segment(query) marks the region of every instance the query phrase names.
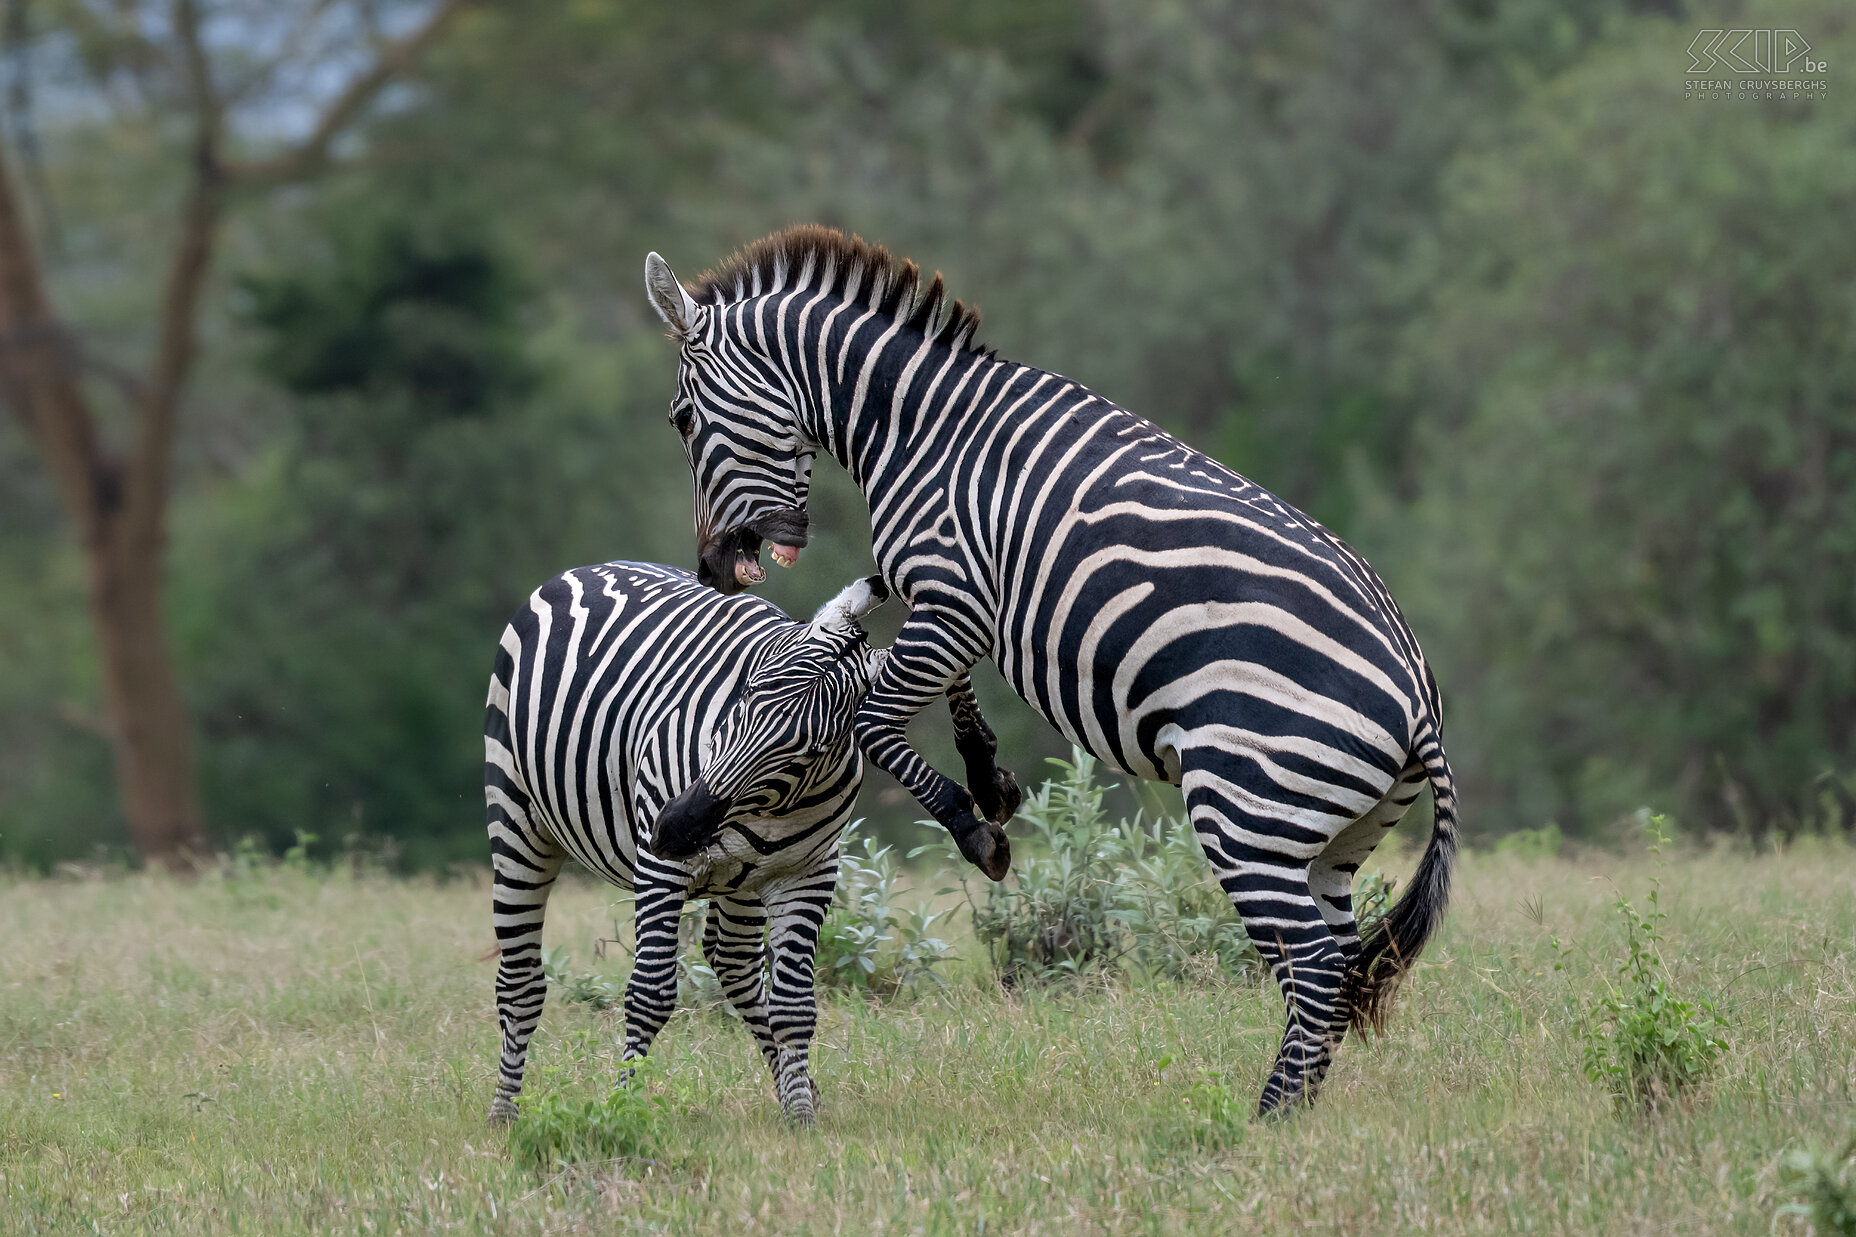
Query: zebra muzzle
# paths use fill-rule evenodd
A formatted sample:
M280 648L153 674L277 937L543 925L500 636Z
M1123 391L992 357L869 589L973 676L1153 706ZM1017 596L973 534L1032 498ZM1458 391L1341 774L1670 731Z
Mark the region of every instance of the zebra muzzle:
M662 859L681 860L691 857L715 840L730 808L729 800L713 795L703 780L699 779L662 808L654 824L650 842L652 854Z

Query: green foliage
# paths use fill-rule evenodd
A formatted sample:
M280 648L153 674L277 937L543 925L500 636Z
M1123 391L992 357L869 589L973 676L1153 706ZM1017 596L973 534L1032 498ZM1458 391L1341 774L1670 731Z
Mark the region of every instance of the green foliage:
M544 948L542 958L544 975L549 985L549 997L572 1004L582 1004L599 1011L621 1007L623 1003L624 981L594 973L573 971L571 955L564 947Z
M1555 821L1536 828L1518 829L1498 839L1494 848L1498 854L1508 854L1527 861L1537 861L1555 858L1560 853L1564 840L1561 829Z
M1222 457L1360 543L1392 581L1453 703L1452 756L1481 833L1549 820L1589 839L1641 801L1669 804L1699 826L1845 830L1856 811L1855 629L1852 401L1849 99L1700 106L1672 96L1693 31L1652 0L1265 0L1259 4L770 2L724 12L611 0L569 4L477 5L355 135L359 157L312 186L233 198L176 452L170 612L215 837L392 834L413 866L479 855L476 721L495 631L529 588L559 568L618 556L690 562L688 478L662 418L673 359L638 291L638 256L657 248L690 275L740 242L801 218L844 224L947 273L951 291L987 308L985 338L1005 355L1076 377ZM83 610L83 575L56 499L20 426L4 421L0 445L0 853L44 866L121 840ZM59 77L31 206L48 230L51 292L81 333L90 390L116 425L110 369L142 360L172 221L178 96L162 87L147 111L107 106L83 75ZM806 571L776 574L767 595L799 614L869 564L864 502L821 467ZM141 41L102 36L81 5L51 5L34 18L35 73L75 71L67 47L142 82ZM1744 21L1805 31L1818 55L1846 63L1852 30L1838 4L1813 0ZM1057 749L1025 707L991 676L980 685L1005 749L1020 766ZM952 767L945 730L926 729L927 755ZM877 803L875 825L901 828L904 810Z
M502 400L525 395L531 375L516 316L526 292L506 256L488 240L482 222L450 204L428 200L411 210L392 204L351 202L331 218L326 244L331 261L245 277L249 320L262 331L261 368L288 390L303 397L358 393L403 400L427 415L461 415L483 411Z
M1780 1206L1775 1214L1801 1217L1809 1221L1818 1237L1856 1237L1856 1139L1851 1139L1837 1156L1807 1149L1792 1149L1782 1155L1777 1163L1780 1188L1801 1197Z
M1619 1105L1654 1109L1687 1096L1711 1075L1728 1046L1725 1034L1727 1020L1708 999L1683 1000L1673 990L1669 970L1658 948L1663 939L1659 924L1667 917L1660 900L1663 865L1660 861L1652 872L1646 910L1641 912L1619 891L1614 908L1625 934L1625 954L1616 967L1617 978L1588 1011L1588 1020L1581 1032L1584 1042L1583 1065L1588 1077L1608 1088ZM1643 823L1650 836L1652 857L1659 860L1669 839L1662 816L1643 813Z
M1205 1071L1180 1096L1182 1122L1187 1139L1196 1146L1210 1150L1225 1150L1241 1144L1251 1123L1253 1101L1247 1093L1253 1079L1233 1075L1220 1071Z
M1032 827L1031 847L1016 845L1009 883L987 884L976 900L952 841L942 842L966 889L976 938L987 950L998 976L1010 986L1100 971L1114 971L1190 979L1212 972L1235 978L1249 975L1260 963L1228 897L1212 878L1191 823L1182 817L1109 821L1104 805L1107 787L1097 779L1095 758L1075 748L1070 761L1051 760L1063 772L1026 798L1019 815ZM1372 873L1361 882L1361 905L1368 922L1383 911L1391 884Z
M930 932L941 915L924 902L905 910L896 908L897 884L901 875L890 847L879 845L874 838L854 836L861 821L851 823L840 843L839 873L832 906L820 930L815 968L816 983L821 988L849 989L884 995L908 992L924 984L945 985L937 968L951 956L951 944Z
M1360 875L1353 894L1353 909L1360 936L1365 937L1391 909L1397 884L1396 878L1389 878L1377 870Z
M1856 297L1855 165L1847 154L1856 105L1847 89L1795 100L1674 102L1683 39L1661 20L1632 23L1485 132L1439 181L1441 208L1433 235L1414 250L1407 278L1431 289L1403 347L1405 367L1433 411L1415 524L1364 546L1388 571L1454 702L1451 752L1465 797L1501 825L1552 818L1589 837L1645 801L1670 808L1698 827L1793 831L1810 818L1849 819L1856 797L1837 773L1856 766L1856 528ZM1856 51L1843 4L1751 5L1737 21L1813 30L1816 49L1835 65Z
M573 1097L560 1092L518 1098L518 1116L508 1133L509 1150L518 1165L542 1174L560 1166L598 1162L656 1160L662 1153L666 1140L665 1122L672 1104L652 1086L658 1082L652 1061L646 1058L631 1064L628 1081L599 1098Z

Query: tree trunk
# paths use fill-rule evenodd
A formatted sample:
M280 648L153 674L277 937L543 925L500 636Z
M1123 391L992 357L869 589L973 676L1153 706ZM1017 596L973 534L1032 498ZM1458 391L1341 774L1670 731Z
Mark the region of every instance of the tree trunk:
M394 78L458 16L468 0L439 0L419 28L378 48L374 62L337 93L305 140L270 160L228 168L219 157L223 106L199 32L195 0L175 0L172 23L186 73L195 124L192 175L159 307L155 350L145 378L127 382L134 414L128 449L118 457L106 449L79 375L85 356L48 301L40 263L3 150L0 154L0 394L20 416L47 466L87 560L92 619L119 792L131 840L143 859L173 864L206 849L191 753L189 722L171 660L163 608L168 483L181 396L195 359L198 311L212 257L215 232L231 182L273 186L303 179L327 167L332 144Z
M173 864L206 852L192 758L189 719L173 669L163 609L164 553L159 529L133 528L119 520L106 527L105 536L85 547L89 570L90 604L119 793L132 842L143 859Z
M49 304L37 258L5 160L0 154L0 386L43 456L86 558L92 617L120 799L133 846L148 861L174 863L206 849L190 751L189 724L172 666L162 609L167 458L175 403L191 357L192 305L203 272L217 200L216 188L195 192L188 205L186 237L168 281L166 319L161 357L165 362L139 402L136 448L126 466L106 453L79 377L80 350Z

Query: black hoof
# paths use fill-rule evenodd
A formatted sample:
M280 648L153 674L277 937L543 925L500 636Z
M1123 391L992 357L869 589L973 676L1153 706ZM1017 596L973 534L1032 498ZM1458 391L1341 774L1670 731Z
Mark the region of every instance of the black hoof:
M1009 871L1011 858L1009 840L1000 826L992 821L981 821L969 814L964 827L956 826L955 837L963 856L993 881L1002 881Z
M995 767L989 784L971 788L980 815L998 825L1004 825L1015 816L1022 802L1023 796L1015 777L1008 769Z

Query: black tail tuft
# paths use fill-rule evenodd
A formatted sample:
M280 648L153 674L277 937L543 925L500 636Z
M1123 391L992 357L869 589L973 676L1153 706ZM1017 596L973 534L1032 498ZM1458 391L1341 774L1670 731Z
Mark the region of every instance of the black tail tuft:
M1352 1028L1361 1033L1383 1033L1398 986L1441 921L1448 902L1451 877L1457 851L1457 834L1453 777L1441 745L1434 732L1419 749L1433 789L1435 817L1432 835L1406 892L1367 935L1344 980L1343 994L1348 1004Z

